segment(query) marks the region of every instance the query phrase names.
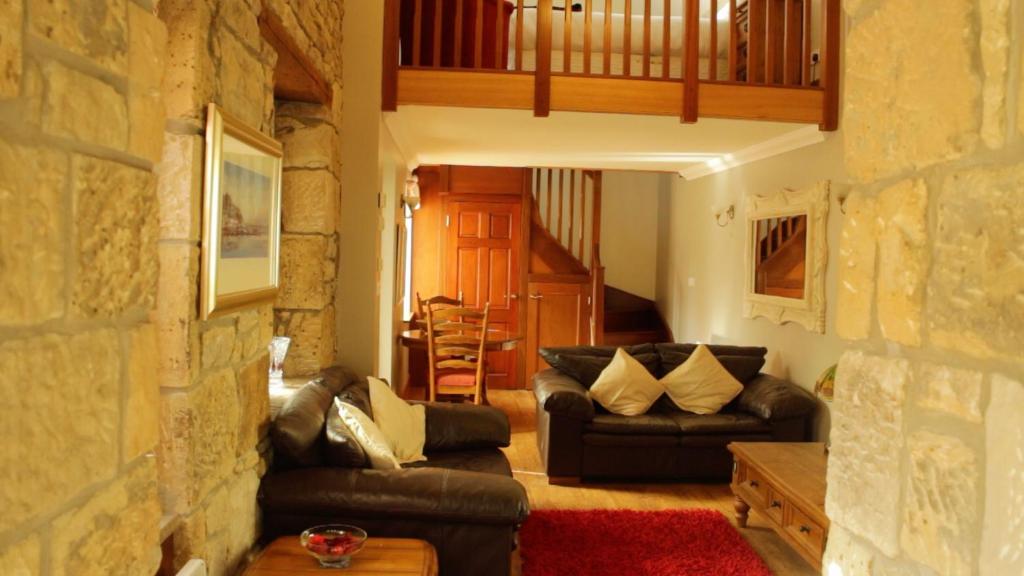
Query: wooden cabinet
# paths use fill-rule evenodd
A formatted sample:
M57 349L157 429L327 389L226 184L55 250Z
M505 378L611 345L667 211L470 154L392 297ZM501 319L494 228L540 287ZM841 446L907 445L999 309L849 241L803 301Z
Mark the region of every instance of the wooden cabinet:
M526 376L528 380L538 371L547 368L548 364L538 355L541 347L582 345L589 342L589 297L590 285L586 283L566 282L530 282L528 286L528 315L526 341Z
M814 567L820 570L822 557L826 545L829 521L824 512L825 482L827 459L823 443L751 443L733 442L728 447L735 457L731 487L736 499L736 518L739 525L745 528L749 510L753 508L765 516L775 531L795 550Z

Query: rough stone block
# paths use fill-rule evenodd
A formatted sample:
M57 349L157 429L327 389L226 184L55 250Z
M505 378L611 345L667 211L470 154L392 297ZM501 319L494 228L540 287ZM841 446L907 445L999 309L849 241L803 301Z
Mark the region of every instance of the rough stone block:
M918 431L908 438L908 448L910 459L908 492L904 508L901 540L904 552L915 561L933 568L937 573L951 576L970 575L977 560L977 549L974 536L977 532L979 469L974 452L959 439L926 431Z
M239 409L234 371L225 369L211 375L195 391L190 393L188 405L189 426L185 438L191 442L192 469L191 475L193 502L200 500L218 483L233 471L237 441L239 417Z
M64 311L65 266L62 236L65 224L64 189L67 180L68 162L66 155L53 151L12 145L0 138L0 231L0 312L0 325L29 325L60 317Z
M976 46L974 0L934 0L925 11L917 0L891 0L879 3L878 8L852 25L845 42L844 133L846 164L852 176L861 181L873 181L960 157L975 150L978 138L981 81L974 65ZM913 27L906 27L906 22L915 22Z
M129 36L129 75L132 83L143 87L160 89L163 84L167 51L167 29L163 22L152 12L144 9L134 3L128 3Z
M167 64L164 83L164 95L168 118L189 121L198 127L202 126L206 104L214 100L214 64L209 51L209 32L212 18L211 9L207 2L195 2L191 0L160 0L160 17L167 27Z
M980 568L983 575L1024 574L1024 471L1024 421L1020 416L1024 407L1024 384L996 374L992 379L990 403L986 412L986 471L985 512L982 535Z
M144 88L134 85L131 89L131 97L129 101L129 111L130 123L128 151L134 155L150 161L155 164L160 162L164 143L165 111L162 95L159 88Z
M927 223L928 190L922 180L906 180L884 190L878 197L879 278L878 283L878 315L880 328L885 338L911 346L920 346L921 339L922 312L929 261Z
M234 324L213 325L201 334L202 351L201 356L202 370L227 366L232 360L232 353L235 346L236 333Z
M900 499L901 458L904 402L909 379L909 366L907 360L870 356L858 351L848 351L842 356L837 370L836 395L832 407L831 446L827 478L826 512L834 525L839 525L863 538L893 558L899 553L899 516L896 512Z
M275 307L281 309L321 309L327 304L330 295L325 292L325 284L329 279L325 277L324 263L328 249L326 237L316 235L301 235L283 234L280 243L280 287L276 298Z
M1024 163L1004 168L981 167L953 174L945 180L938 205L938 229L935 240L934 263L929 285L929 315L931 340L938 346L983 358L1000 357L1019 362L1024 345L1024 256L1024 205Z
M244 562L252 544L258 536L258 508L256 497L259 481L254 471L248 470L223 489L214 494L206 512L207 520L207 552L206 557L211 575L227 575L236 574Z
M330 169L336 176L340 176L337 156L339 149L334 128L328 123L290 118L282 118L277 121L275 137L282 142L284 150L284 168Z
M268 90L267 80L272 74L272 70L267 70L265 64L253 54L252 49L243 44L231 33L224 29L217 29L213 39L213 54L219 65L217 69L217 94L224 109L252 127L258 129L263 126L264 109L267 98L273 99L272 90Z
M300 120L316 121L329 123L333 125L335 120L332 109L324 104L293 101L281 101L275 106L276 116L279 122L285 118Z
M201 208L204 153L203 140L200 136L165 133L162 160L157 167L160 232L161 239L176 239L198 241L201 234Z
M238 391L240 410L240 424L238 438L237 455L241 456L255 450L261 438L266 435L270 420L268 381L269 355L265 353L256 360L242 368L239 375L239 387Z
M41 547L39 537L35 535L31 535L12 545L0 549L0 565L4 570L4 574L11 576L33 576L41 573Z
M125 150L128 140L128 112L125 97L110 85L96 78L71 69L50 60L42 66L45 88L45 97L42 113L42 126L44 131L53 135L95 144L118 150Z
M275 334L279 336L289 336L292 340L283 368L285 377L296 377L309 376L317 373L323 367L320 362L323 348L322 340L331 328L326 326L328 319L327 315L321 311L312 311L308 312L276 310ZM333 313L331 321L333 324Z
M284 232L301 233L319 233L329 235L335 233L338 208L338 185L333 175L327 170L290 170L283 173L282 186L282 223Z
M989 148L1000 148L1005 143L1006 117L1007 75L1010 39L1008 23L1010 0L982 0L978 3L981 20L981 34L980 38L981 58L984 72L982 128L981 132L983 140Z
M824 568L823 572L831 576L836 571L833 566L838 567L842 576L874 576L874 551L859 541L840 526L833 524L829 530L827 545L822 562Z
M123 441L123 462L129 462L139 456L154 449L159 442L159 406L160 402L159 383L157 375L159 367L159 353L156 328L151 324L145 324L132 332L129 337L127 384L127 399L125 405Z
M0 423L0 436L11 439L0 452L0 502L0 534L57 508L90 484L112 477L118 463L119 423L121 368L119 338L114 330L102 330L71 336L48 335L25 340L10 340L0 344L0 373L12 376L0 379L0 392L6 403Z
M219 20L218 24L223 23L235 32L238 37L258 43L261 36L257 19L257 11L254 11L250 1L244 0L221 0L219 7L218 16Z
M836 311L838 336L852 340L868 338L871 332L872 308L875 291L875 262L876 258L877 214L875 199L854 191L846 200L846 211L841 234L839 252L839 276Z
M158 250L160 272L159 291L153 318L157 328L160 347L160 387L188 387L195 381L200 360L196 356L200 350L196 306L198 287L199 250L195 245L180 243L159 243Z
M322 313L322 336L320 340L319 359L320 368L323 368L334 365L336 354L336 319L334 306L327 306Z
M981 392L983 375L979 372L932 364L922 364L917 367L914 381L920 384L919 406L952 415L969 422L978 423L982 422L981 411Z
M155 301L158 273L158 224L155 179L152 174L117 163L77 155L72 162L72 178L77 266L72 296L72 309L77 315L87 317L116 317L132 307L151 308Z
M205 510L201 507L194 510L182 519L181 526L174 532L174 570L180 570L190 559L205 557L206 547L206 531Z
M108 576L112 574L154 574L159 567L161 558L159 526L161 511L157 493L157 474L155 458L148 458L104 488L80 507L62 515L54 521L51 544L51 573L55 576Z
M126 0L109 0L105 2L92 2L77 0L50 0L28 2L30 28L33 33L47 39L76 54L84 56L117 73L123 73L127 70L128 52L128 16Z
M260 314L258 310L252 309L239 314L237 318L237 336L232 357L232 361L236 363L251 359L259 353L266 352L266 348L269 344L269 340L262 340L263 331L260 326Z
M0 99L16 98L20 92L23 63L23 35L22 31L23 13L21 0L0 0L0 12L6 16L0 21Z

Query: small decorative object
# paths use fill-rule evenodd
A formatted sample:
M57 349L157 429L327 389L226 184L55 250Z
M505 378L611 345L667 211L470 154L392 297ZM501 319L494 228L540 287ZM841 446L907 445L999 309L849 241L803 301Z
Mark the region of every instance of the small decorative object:
M834 390L837 365L835 364L825 370L817 380L814 389L815 395L827 404L831 404L834 398ZM830 440L825 445L825 452L828 453L830 449Z
M290 338L286 337L273 337L269 346L270 363L269 374L270 379L280 381L283 377L283 364L290 345Z
M300 535L301 546L319 561L321 566L327 568L347 568L351 562L351 557L361 550L367 538L367 533L358 527L347 525L338 524L316 526L306 530Z
M280 143L225 113L214 104L209 104L207 118L204 193L204 217L200 315L204 319L229 312L256 302L271 300L275 296L278 286L278 275L282 150Z
M735 217L735 204L731 204L726 208L720 208L716 206L712 209L716 224L720 227L726 227Z

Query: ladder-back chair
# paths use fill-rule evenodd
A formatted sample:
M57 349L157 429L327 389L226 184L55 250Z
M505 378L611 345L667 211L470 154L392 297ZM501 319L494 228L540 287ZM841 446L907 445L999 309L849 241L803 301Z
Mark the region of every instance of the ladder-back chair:
M430 401L435 401L438 395L453 395L472 396L474 404L481 404L485 392L487 331L489 322L489 303L483 310L461 307L435 308L431 306L426 307L427 323Z
M417 308L414 319L414 325L410 328L419 328L426 329L426 323L427 309L430 308L440 309L454 307L460 307L463 305L462 300L439 295L424 299L420 297L419 291L416 295Z

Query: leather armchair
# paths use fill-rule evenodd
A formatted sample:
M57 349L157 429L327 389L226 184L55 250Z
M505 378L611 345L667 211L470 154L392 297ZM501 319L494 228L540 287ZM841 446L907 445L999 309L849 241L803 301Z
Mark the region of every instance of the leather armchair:
M262 509L265 541L285 534L296 534L313 525L328 523L350 523L366 529L371 536L420 538L433 544L437 550L441 574L456 576L485 574L508 575L516 531L528 515L528 499L524 488L512 478L508 461L498 448L510 445L510 426L503 412L489 407L426 403L426 460L398 470L374 470L367 467L363 451L336 423L335 395L371 413L364 381L336 372L299 390L284 406L271 428L275 464L260 484L259 499Z

